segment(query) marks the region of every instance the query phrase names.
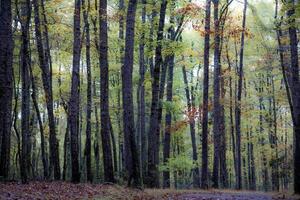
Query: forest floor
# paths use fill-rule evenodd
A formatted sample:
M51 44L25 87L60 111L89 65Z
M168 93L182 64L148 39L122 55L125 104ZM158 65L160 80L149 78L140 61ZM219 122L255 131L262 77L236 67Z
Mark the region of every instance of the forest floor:
M291 196L284 194L252 192L246 191L240 192L229 190L210 190L206 191L196 190L167 190L159 189L155 190L149 189L142 190L125 188L117 185L111 185L89 184L82 183L78 184L74 184L66 182L31 182L25 185L15 182L9 182L7 183L0 183L0 199L10 200L14 199L61 199L65 200L72 199L88 199L111 200L185 200L277 200L284 199L295 200L300 199L299 197Z

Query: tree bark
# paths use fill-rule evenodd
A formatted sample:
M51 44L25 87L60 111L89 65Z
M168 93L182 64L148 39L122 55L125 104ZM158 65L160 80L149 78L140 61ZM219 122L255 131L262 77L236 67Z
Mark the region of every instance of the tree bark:
M157 36L157 46L155 52L155 65L153 70L152 89L152 100L151 107L150 124L148 136L148 172L147 183L149 187L154 188L154 187L159 188L159 174L158 170L159 158L159 138L160 134L159 123L159 99L160 89L164 89L160 87L160 73L162 62L162 46L161 42L163 39L163 34L167 4L167 0L162 0L160 11L160 16L158 29Z
M90 0L87 1L87 8L84 0L82 0L83 9L84 9L83 13L85 26L85 33L86 39L85 37L86 43L86 60L87 80L87 101L86 122L86 142L85 146L86 164L87 180L92 183L93 179L91 165L91 122L92 102L92 97L91 76L91 66L90 45L90 27L89 20L90 4Z
M236 136L236 148L237 152L236 154L237 164L236 185L236 189L242 189L242 178L241 157L241 99L242 95L243 75L243 68L244 48L245 33L246 23L247 1L247 0L244 1L244 6L242 24L242 28L243 30L241 36L241 40L240 59L238 73L238 80L237 103L238 103L235 108L235 116Z
M141 185L141 181L139 165L139 158L135 138L134 113L133 98L132 77L134 57L134 42L135 24L135 20L137 1L135 0L130 0L128 6L127 13L126 26L125 53L124 60L124 64L122 67L122 80L123 114L123 121L125 153L126 158L125 158L127 178L128 178L128 184L136 187Z
M46 156L45 144L45 140L43 124L40 111L38 104L37 97L35 82L32 71L32 69L30 66L30 75L32 88L32 92L31 95L34 106L36 113L38 121L40 131L41 143L41 153L43 166L44 174L44 179L47 179L48 177L48 160Z
M35 33L39 59L40 66L42 73L43 87L44 87L46 103L47 106L48 116L50 135L49 139L50 149L50 166L54 166L54 178L57 180L61 179L60 178L60 174L59 155L58 142L56 136L55 120L53 110L53 97L50 77L53 75L50 73L48 60L45 55L46 55L43 46L43 41L41 31L40 19L39 14L39 9L38 0L33 0L34 10L35 32Z
M100 39L99 48L99 54L100 72L101 70L100 77L100 88L101 92L100 96L101 129L102 147L103 152L104 172L104 178L106 182L115 182L113 166L112 150L111 145L110 137L109 116L109 87L108 83L109 81L108 58L108 46L107 23L107 0L101 0L99 4L99 17L100 15L99 21L100 25L99 34Z
M13 50L12 27L12 11L11 0L1 0L0 3L0 40L0 103L0 142L1 146L0 165L0 175L5 179L9 178L8 177L10 165L10 154L11 132L12 121L11 118L12 106L13 84Z
M201 181L201 188L203 189L207 189L208 187L208 103L209 81L209 65L210 35L210 26L211 4L211 0L206 0L205 23L205 29L204 50L204 69L203 92L203 102L202 109L203 107L202 116L202 162Z
M183 64L182 69L183 77L185 88L185 93L187 102L187 106L189 119L190 131L192 146L192 153L193 161L196 162L197 162L198 157L197 152L196 140L195 135L195 121L194 117L195 113L194 108L192 105L192 94L189 88L187 74L185 66ZM196 168L192 169L193 179L193 186L196 188L200 186L199 177L199 169L198 167L194 167Z
M300 169L299 171L300 165L300 89L299 74L298 47L297 30L295 16L295 10L299 3L294 0L290 0L286 2L289 3L289 8L287 12L288 22L289 29L288 27L290 43L291 68L291 74L292 82L291 89L292 93L293 111L294 125L293 123L294 135L294 190L296 194L300 194Z
M21 114L22 118L21 123L22 131L22 146L20 164L20 168L22 183L28 183L28 164L27 159L28 153L28 147L30 131L29 129L30 117L30 78L29 76L30 58L29 48L30 44L29 33L29 29L31 13L31 4L29 0L25 0L27 1L22 3L21 12L21 32L22 30L21 37L22 41L21 50L20 55L21 53L21 69L22 91L22 101Z
M213 180L213 187L218 188L219 186L219 171L220 167L219 164L220 156L219 158L220 152L220 133L220 111L221 113L220 104L220 77L221 73L219 59L220 48L219 21L219 2L220 1L217 0L213 1L214 5L214 32L215 30L214 45L214 93L213 102L214 100L213 106L214 104L213 113L213 127L214 149L213 170L212 182Z
M81 50L80 45L81 41L80 20L81 0L75 0L74 19L74 29L73 52L73 64L72 75L71 94L69 104L69 121L70 125L71 145L71 149L72 171L72 182L76 183L80 182L79 159L78 161L79 146L78 148L79 118L79 94L80 72L80 60Z
M146 176L147 159L146 157L147 153L146 144L147 146L147 141L145 125L145 87L144 83L145 79L145 73L146 69L145 62L145 31L144 29L146 24L146 0L142 0L143 7L142 8L142 30L139 47L139 75L140 75L138 91L138 103L139 101L138 109L139 113L138 114L139 123L138 128L138 132L140 140L138 142L140 146L139 148L141 164L142 174L143 180Z

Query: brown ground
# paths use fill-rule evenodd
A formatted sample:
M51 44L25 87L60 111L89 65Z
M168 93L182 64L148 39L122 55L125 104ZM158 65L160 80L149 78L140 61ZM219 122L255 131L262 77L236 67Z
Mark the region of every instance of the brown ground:
M26 185L14 182L8 183L0 183L0 199L10 200L14 199L60 199L64 200L83 199L119 200L193 200L278 200L282 199L295 200L300 200L300 198L290 196L282 194L263 193L255 192L241 192L226 190L223 191L219 190L199 191L201 190L182 190L178 191L172 190L153 190L147 189L143 191L126 188L120 186L114 185L86 184L83 183L79 184L74 184L66 182L32 182Z

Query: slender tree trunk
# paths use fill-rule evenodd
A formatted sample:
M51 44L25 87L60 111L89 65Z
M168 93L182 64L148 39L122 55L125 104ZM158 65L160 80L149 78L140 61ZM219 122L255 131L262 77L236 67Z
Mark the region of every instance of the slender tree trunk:
M109 117L109 128L111 140L112 145L113 159L114 171L117 172L118 172L118 167L117 152L117 148L116 141L114 133L112 124L111 119L111 117Z
M186 96L188 113L189 119L190 130L192 146L193 160L195 162L197 162L198 157L197 152L196 140L195 135L195 117L194 108L192 105L192 98L193 94L191 92L189 88L187 74L185 66L183 64L182 69L183 77L185 88L185 92ZM200 186L199 177L199 169L198 167L194 167L196 168L192 169L193 177L193 186L196 188Z
M271 91L269 103L269 112L270 128L270 132L269 130L270 136L270 141L272 152L272 161L270 165L271 165L272 169L272 190L275 191L279 191L279 176L278 157L278 150L277 131L277 108L276 104L275 91L274 76L270 74L269 80L270 78L269 88L271 88Z
M44 130L41 115L40 110L38 105L37 96L37 92L36 94L37 89L36 89L34 77L33 76L32 69L30 66L30 75L32 88L32 92L31 95L34 106L36 113L38 121L40 131L41 143L41 152L44 174L44 179L47 179L48 177L48 161L46 156L45 147L45 141Z
M134 57L134 45L135 23L135 17L136 13L137 1L135 0L129 0L127 12L126 27L126 32L124 64L122 67L122 86L123 108L123 124L124 134L125 156L126 170L128 181L128 185L139 186L141 185L141 179L140 175L139 162L138 149L136 145L135 136L134 116L133 95L132 77Z
M100 133L99 124L98 110L98 106L95 101L94 104L94 112L96 123L96 130L94 144L94 150L96 170L96 179L97 181L100 177L100 164L99 145L99 131ZM96 87L96 83L94 78L93 87L94 98L97 98Z
M92 183L93 179L91 165L91 122L92 102L92 97L91 76L91 67L90 46L90 27L89 20L90 4L90 0L87 1L87 7L85 6L85 2L86 1L82 0L83 9L84 9L83 13L85 26L85 33L86 39L85 37L86 43L86 60L87 80L87 101L86 122L86 142L85 146L86 164L87 180Z
M160 73L162 62L162 46L161 42L163 39L163 32L165 21L166 10L167 6L167 0L162 0L161 5L160 12L160 16L158 29L157 36L157 46L155 52L155 65L153 70L152 91L151 116L150 114L150 126L148 136L148 178L147 182L148 186L152 188L155 187L159 188L159 174L158 170L159 158L159 138L160 134L159 123L159 116L160 82Z
M234 127L233 114L234 105L233 104L233 94L232 79L232 75L230 75L229 79L229 83L230 107L229 105L230 113L230 131L231 137L232 151L234 166L235 173L237 174L237 170L236 153L236 148L234 131L235 131ZM226 45L226 57L228 64L229 73L231 74L232 72L232 66L230 60L229 54L228 45Z
M101 128L102 148L103 152L104 174L104 178L106 182L115 182L114 174L113 165L112 151L110 138L109 115L109 87L108 83L109 81L108 58L108 46L107 23L107 0L101 0L99 6L99 14L100 18L99 19L100 26L99 33L100 40L99 47L99 53L100 71L101 69L100 78L100 85L101 91L100 104L101 110L100 108L101 116Z
M202 163L201 182L201 188L206 189L208 188L208 103L209 81L209 65L210 35L210 26L211 4L211 0L206 0L205 23L205 29L204 50L204 70L203 91L203 103L202 107L203 109L202 114L203 112L202 119Z
M224 104L221 104L220 107L221 112L220 113L220 135L221 133L220 140L220 149L219 153L220 159L220 177L221 187L226 188L228 187L228 174L226 162L227 160L226 151L227 153L226 136L225 116L225 111ZM225 98L226 93L225 86L225 81L223 75L223 73L220 78L220 87L221 99L223 103ZM220 58L219 61L220 63Z
M166 163L170 157L170 149L171 133L172 119L172 115L171 110L167 110L167 112L165 118L165 127L164 144L163 155L164 163ZM173 98L173 73L174 69L175 55L173 54L171 55L170 56L170 61L168 64L168 69L167 88L167 100L170 104L171 103ZM169 188L170 186L170 171L164 171L163 174L163 187L165 188ZM170 29L171 36L172 35L174 34L174 29L173 25ZM171 17L171 23L173 19Z
M214 40L215 44L214 47L214 96L213 101L214 99L213 118L213 126L214 150L213 171L213 175L212 179L213 183L213 187L218 188L219 186L219 168L220 168L219 164L220 146L220 113L221 112L220 105L220 75L221 75L219 59L220 42L219 27L219 1L217 0L215 1L214 2L214 24L215 36Z
M27 160L28 152L28 147L30 131L29 129L30 117L30 78L29 74L30 60L29 45L30 47L29 30L30 21L31 13L31 4L29 0L25 0L27 1L22 3L21 12L21 31L22 29L21 37L22 41L21 50L20 55L21 53L21 68L22 90L22 103L21 114L22 118L21 123L22 131L22 146L20 164L20 168L22 183L28 183L28 164Z
M141 41L139 45L139 67L140 65L139 71L140 77L138 91L138 98L139 106L138 104L139 110L138 116L139 120L139 128L138 132L140 140L141 141L138 141L140 146L139 148L141 164L142 174L143 180L146 176L146 171L147 159L146 161L147 148L146 150L147 140L145 126L145 87L144 83L145 79L145 69L146 71L145 62L145 33L144 29L146 24L146 0L142 0L143 7L142 8L142 22L143 28L140 40Z
M296 21L294 16L296 7L299 5L299 2L292 0L288 0L289 6L287 13L288 20L288 24L289 28L288 28L290 43L291 68L292 88L291 86L292 96L293 108L294 128L293 126L294 132L294 190L296 194L300 194L300 169L299 171L300 165L300 89L299 72L298 49L297 29L296 25Z
M50 46L48 30L48 23L46 15L45 4L45 0L41 0L41 2L42 14L41 12L43 19L42 17L43 31L43 35L45 42L45 55L46 63L48 64L49 72L51 76L49 78L51 91L52 89L52 60L50 50Z
M12 27L12 11L11 0L1 0L0 3L0 52L0 140L1 147L0 164L0 174L4 179L8 178L10 166L10 156L11 130L12 122L11 118L12 106L13 84L13 50Z
M238 82L237 101L238 105L236 105L235 112L235 116L236 136L236 144L237 152L236 156L237 162L236 186L237 189L242 189L242 178L241 157L241 99L242 95L243 75L243 68L244 48L245 33L246 23L247 1L247 0L244 1L244 6L242 24L242 29L243 29L241 37L241 41L240 58L238 73Z
M119 139L119 167L120 167L119 171L122 175L124 172L125 161L124 158L124 143L123 138L124 138L123 134L121 116L122 114L121 109L121 90L122 89L118 88L117 99L118 105L118 109L116 112L117 117L118 119ZM121 68L124 62L124 19L125 5L124 0L119 0L119 40L121 41L120 48L120 58ZM119 74L118 81L119 85L120 84L121 74Z
M45 93L48 115L50 135L49 139L50 149L50 166L54 166L54 177L56 180L60 180L60 176L59 155L58 142L56 136L55 120L53 110L53 97L50 77L53 76L50 74L49 65L49 61L47 57L46 59L45 52L43 46L43 41L41 31L40 19L39 14L39 7L38 0L34 0L33 2L34 6L34 11L35 31L36 41L38 52L40 67L42 71L42 75L43 85Z
M72 182L76 183L80 182L80 178L79 163L78 157L79 149L78 145L79 121L79 93L80 71L80 58L81 50L80 45L81 41L80 20L81 0L75 0L74 19L74 30L73 53L73 64L72 75L71 94L69 104L69 121L70 125L71 145L71 149L72 171Z

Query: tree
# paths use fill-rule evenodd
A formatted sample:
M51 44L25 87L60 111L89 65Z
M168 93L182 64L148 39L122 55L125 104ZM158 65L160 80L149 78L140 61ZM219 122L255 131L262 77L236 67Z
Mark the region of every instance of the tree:
M145 120L145 73L146 69L145 62L145 44L146 42L145 37L145 33L144 29L146 24L146 0L143 0L142 3L143 3L142 12L142 28L143 28L140 40L139 49L139 66L140 64L139 73L140 77L139 81L138 92L138 130L139 140L138 142L140 147L139 149L141 162L141 166L143 178L146 177L146 168L147 162L146 157L147 151L146 147L147 142Z
M172 115L172 111L170 108L166 111L165 120L165 131L164 138L163 155L163 159L164 163L167 163L169 158L170 158L171 142L171 135ZM173 78L174 74L175 56L173 52L167 57L168 63L167 84L167 88L166 95L167 95L166 99L168 103L172 103L173 99ZM164 171L163 174L163 187L166 188L170 187L170 171ZM169 35L171 39L175 38L175 33L174 26L172 24L171 26L168 31ZM175 17L172 15L170 18L170 24L174 23ZM173 0L171 6L173 9L175 5L174 1Z
M247 4L247 0L244 1L244 6L242 24L241 45L239 59L238 78L237 99L237 104L235 108L235 113L236 143L236 155L237 163L236 186L237 190L242 188L242 183L241 154L241 101L242 95L243 79L244 73L243 75L244 55L244 42L245 38L246 20Z
M291 72L291 85L290 85L292 104L293 110L291 110L293 116L294 142L294 190L296 194L300 194L300 174L299 170L300 166L300 91L299 72L298 49L297 29L296 26L295 13L296 5L298 6L299 2L295 2L294 0L287 1L288 5L287 15L288 19L288 30L290 42L290 50Z
M150 121L150 126L148 136L148 176L147 183L149 187L159 187L159 175L158 171L159 157L159 139L160 133L159 112L160 89L164 89L160 87L160 76L161 66L163 61L162 56L162 46L161 42L163 39L163 32L165 23L165 19L167 4L167 0L162 0L160 10L160 15L158 28L157 33L157 46L155 50L155 63L153 71L152 84L152 93Z
M220 37L219 30L220 32L219 25L219 2L220 1L217 0L213 1L214 5L214 30L215 34L214 41L214 89L213 106L214 104L213 113L213 127L214 149L213 171L213 173L212 182L213 180L213 187L218 188L219 186L219 173L220 153L220 121L221 117L220 114L221 110L220 103L220 79L221 73L219 56L220 52Z
M54 172L54 178L57 180L61 179L60 178L60 168L59 161L58 142L56 136L55 120L53 108L53 98L51 82L51 78L52 74L50 74L49 61L49 59L45 50L44 51L43 42L44 42L42 37L40 20L39 13L39 7L38 0L34 0L33 2L34 6L34 13L35 13L34 17L35 25L36 43L38 52L40 67L42 71L42 75L43 85L45 93L46 105L47 103L48 118L50 134L49 140L50 148L50 163L51 169L53 166Z
M11 145L10 147L11 139L10 140L11 133L11 129L12 123L11 116L12 106L13 84L13 75L12 77L13 69L13 50L12 27L12 15L11 0L1 0L0 5L0 41L0 142L1 146L0 169L0 175L7 179L8 177L10 165L10 153Z
M209 62L210 40L210 30L211 0L207 0L206 2L205 17L205 29L204 50L204 69L203 73L204 78L203 83L203 102L202 109L203 107L202 122L202 167L201 186L204 190L208 188L208 103L209 81Z
M79 118L79 94L80 72L80 62L81 46L80 48L81 41L80 20L81 0L75 0L74 19L74 25L73 56L72 80L71 87L71 94L69 102L69 121L70 125L71 145L71 149L72 171L72 182L77 183L80 181L80 174L79 167L78 154L79 148L78 148Z
M135 20L137 1L135 0L129 0L127 11L126 25L125 48L124 63L121 70L122 72L122 88L123 110L123 121L125 153L126 158L125 159L127 178L128 184L136 187L141 185L141 181L139 165L139 159L135 137L134 114L133 103L132 80L134 47Z
M85 30L86 38L85 37L86 43L86 60L87 80L87 101L86 122L86 143L85 148L86 162L87 180L91 183L93 179L91 167L91 122L92 102L92 93L91 78L92 80L91 73L91 67L90 46L90 31L89 20L90 4L90 0L87 1L87 7L85 6L85 2L86 1L82 0L83 9L84 9L83 13L85 26Z
M197 149L195 135L195 115L194 105L193 90L193 86L191 90L190 89L188 83L188 81L186 69L184 65L183 64L182 69L183 76L185 87L185 93L187 102L187 106L189 117L190 132L192 144L193 157L193 161L196 162L197 162L198 157L197 153ZM197 166L192 170L193 176L193 186L196 188L200 186L199 177L199 169Z
M101 127L102 147L103 151L104 171L104 177L105 181L110 182L114 182L114 174L112 156L112 150L110 140L110 130L109 109L108 82L109 78L108 63L108 50L107 27L107 0L101 0L99 6L99 15L100 17L99 21L100 25L99 34L100 39L99 48L99 60L101 73L100 74L100 83L101 95L100 104L101 110L100 108L101 116Z
M31 14L31 2L28 0L24 1L26 2L22 2L21 13L21 23L22 37L21 35L22 41L22 45L20 53L21 57L21 69L22 91L22 109L21 113L22 119L21 123L22 131L22 148L20 162L20 167L22 183L28 183L28 177L29 165L27 157L30 155L29 148L29 142L30 130L29 126L30 120L30 78L29 74L30 58L29 47L30 49L29 29Z

